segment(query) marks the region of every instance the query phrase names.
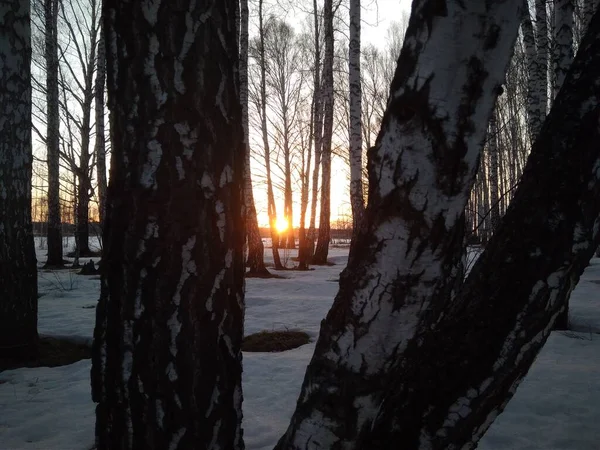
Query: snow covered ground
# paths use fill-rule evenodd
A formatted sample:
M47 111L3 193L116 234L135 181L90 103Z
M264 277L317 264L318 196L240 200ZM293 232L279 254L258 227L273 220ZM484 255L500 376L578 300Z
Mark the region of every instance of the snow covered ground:
M600 259L594 258L572 296L571 305L573 327L577 332L553 333L525 380L503 414L498 418L481 442L479 448L486 450L595 450L600 449L600 329ZM306 272L284 272L285 279L247 279L245 334L274 329L300 329L309 333L313 342L300 348L282 353L244 353L244 436L248 450L270 450L287 426L300 388L306 366L312 354L320 323L325 316L337 291L337 279L347 260L347 249L331 248L330 259L337 265ZM94 442L94 405L91 400L89 376L90 360L83 360L71 365L54 368L17 369L0 373L0 450L16 449L89 450ZM39 332L44 335L69 336L84 341L91 341L99 289L98 277L78 276L69 271L47 272L42 270L39 274ZM38 250L38 260L43 262L46 252Z

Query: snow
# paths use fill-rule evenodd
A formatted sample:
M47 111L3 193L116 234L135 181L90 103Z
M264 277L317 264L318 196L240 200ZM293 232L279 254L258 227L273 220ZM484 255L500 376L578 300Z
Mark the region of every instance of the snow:
M600 390L600 369L600 259L594 258L571 297L571 319L573 332L553 332L529 373L508 405L481 440L478 448L485 450L519 450L534 449L557 450L590 450L599 448ZM312 355L321 320L325 317L338 287L337 280L347 258L347 248L331 248L329 258L337 264L305 272L284 272L285 279L247 279L245 334L250 334L261 330L298 329L306 331L311 337L311 343L296 349L280 353L243 353L243 425L246 448L250 450L271 450L286 429L300 391L305 368ZM29 449L90 450L94 443L94 407L90 392L90 359L66 366L53 368L18 369L0 372L0 449ZM99 293L99 277L79 276L70 271L50 272L41 270L39 278L40 291L43 295L39 300L39 330L42 335L67 336L82 342L91 343L95 318L95 307ZM455 406L457 416L463 414L469 398ZM45 252L38 249L38 260L43 263ZM265 253L269 261L270 248Z

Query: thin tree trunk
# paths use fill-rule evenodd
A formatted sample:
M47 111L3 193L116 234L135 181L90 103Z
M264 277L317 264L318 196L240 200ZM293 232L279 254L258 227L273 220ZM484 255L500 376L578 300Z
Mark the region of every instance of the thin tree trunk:
M96 408L97 450L134 449L243 449L241 425L241 342L243 334L244 223L242 219L243 197L244 140L238 85L238 58L235 21L236 0L177 3L170 2L152 3L105 0L104 10L107 51L107 82L113 144L105 239L106 268L103 273L94 338L92 365L92 393Z
M58 0L44 0L45 24L46 93L47 113L47 131L46 135L47 149L48 193L48 215L47 238L48 257L46 263L46 267L63 267L62 224L60 206L60 182L59 178L60 128L58 81L58 50L57 33L58 11Z
M313 0L314 38L314 63L313 108L314 138L314 142L315 162L313 170L311 208L311 215L308 234L307 245L307 254L312 259L314 252L316 233L316 218L318 198L319 178L319 174L321 163L321 156L323 125L322 121L323 115L321 92L322 87L320 75L321 67L321 57L320 30L318 14L318 7L317 0Z
M96 75L95 86L95 117L96 123L95 150L97 165L96 167L97 175L99 210L99 217L101 226L103 227L105 217L106 205L107 175L106 177L106 156L104 106L105 108L104 95L106 72L106 64L105 41L103 28L101 24L100 34L98 42L98 51Z
M259 0L259 37L260 43L259 47L260 59L260 67L261 79L260 84L261 98L260 102L261 112L261 127L264 151L265 165L267 180L267 191L268 213L272 245L272 252L275 269L279 270L283 269L279 253L279 235L276 228L277 216L271 175L270 158L270 149L268 137L266 100L267 100L266 91L266 72L265 49L265 42L262 6L263 8L263 0Z
M248 20L249 13L248 8L248 0L240 0L240 31L239 35L240 41L240 96L242 107L242 122L244 131L245 147L244 186L244 202L246 217L248 251L247 264L249 267L249 274L266 276L271 275L264 264L264 245L260 233L254 199L251 172L248 115Z
M495 110L491 115L489 128L488 152L490 161L489 168L490 202L491 209L490 214L491 233L494 233L500 221L499 185L499 179L498 175L499 169L498 138L498 132L496 112Z
M340 290L321 328L314 355L307 369L301 393L288 430L278 443L277 449L330 448L373 448L364 444L388 390L395 381L386 375L409 345L413 345L422 318L436 317L456 286L454 276L463 251L464 210L476 171L480 149L497 94L497 86L502 83L517 33L521 1L445 3L442 10L433 9L428 1L413 2L413 14L391 88L390 99L375 148L369 151L369 196L364 229L356 239L356 257L351 257L340 279ZM390 448L400 442L408 448L418 448L413 442L394 440L387 443ZM425 449L432 442L424 434L422 444ZM453 73L453 78L437 77L438 73ZM420 429L414 429L418 440Z
M536 43L534 30L531 19L529 8L528 0L523 0L523 7L521 19L521 28L527 66L527 112L529 139L532 145L539 132L543 119L539 106L540 102L539 93L537 86L538 67Z
M30 77L31 50L30 5L29 0L10 0L0 4L0 53L0 87L0 113L2 117L0 121L0 357L10 357L25 358L35 355L37 346L37 273L31 214L32 145L31 138L31 107L32 103Z
M350 196L353 219L353 237L356 236L359 227L362 222L365 210L362 181L362 108L361 69L360 65L361 51L360 31L361 9L360 0L350 0L350 28L349 51L349 99L350 117L349 128L350 178Z
M299 239L298 256L298 270L308 270L310 257L305 225L306 225L306 215L308 207L309 194L310 171L312 156L312 147L314 128L314 101L311 106L309 123L308 146L305 158L303 151L302 158L302 183L301 192L300 219L298 235Z
M331 158L333 127L333 108L334 104L333 85L334 40L333 27L333 0L324 0L324 26L325 50L323 68L323 86L321 90L323 106L323 130L321 152L321 189L318 239L312 263L322 265L327 263L330 237L330 194L331 172Z

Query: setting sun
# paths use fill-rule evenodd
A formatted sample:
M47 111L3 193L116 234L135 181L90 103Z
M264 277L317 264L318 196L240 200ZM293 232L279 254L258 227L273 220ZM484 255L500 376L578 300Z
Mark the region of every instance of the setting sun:
M276 222L276 228L278 233L282 233L286 231L287 230L289 225L287 220L284 218L278 218Z

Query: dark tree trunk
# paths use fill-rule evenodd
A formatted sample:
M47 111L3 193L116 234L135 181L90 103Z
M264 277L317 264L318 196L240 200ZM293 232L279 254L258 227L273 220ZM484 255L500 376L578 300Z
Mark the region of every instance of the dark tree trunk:
M242 449L241 420L241 343L243 331L244 224L242 220L243 192L244 142L238 86L238 58L235 21L236 0L217 0L201 2L158 2L144 6L143 2L105 0L104 10L107 51L107 76L108 98L111 111L112 162L105 233L105 270L102 277L93 348L92 371L92 393L96 408L97 449Z
M321 144L321 195L318 238L316 248L312 260L313 264L321 265L327 263L330 237L330 194L331 172L331 157L333 126L333 106L334 101L333 88L334 37L333 30L333 0L324 0L324 27L325 49L323 68L323 132Z
M4 1L0 6L0 51L0 113L2 117L0 121L0 357L28 357L34 355L37 347L37 273L31 217L31 186L32 166L30 65L31 59L30 6L28 0Z
M58 73L58 51L57 32L58 10L58 0L44 0L45 28L46 91L47 115L47 131L46 135L47 149L48 193L48 215L47 238L48 257L46 263L46 267L63 267L62 225L59 193L60 187L59 173L60 131L59 100Z
M244 186L244 200L248 251L247 264L249 267L249 274L266 276L271 275L264 264L264 245L262 241L258 224L253 192L250 161L250 152L248 122L248 20L249 13L248 8L248 0L240 0L240 30L239 34L240 50L240 96L242 108L242 119L244 131L245 147Z
M95 151L97 163L96 169L97 175L99 210L99 217L101 226L103 226L106 208L106 193L107 187L106 164L105 128L104 109L105 105L104 98L104 94L106 74L106 62L105 41L102 23L98 43L97 67L95 83L95 118L96 122Z

